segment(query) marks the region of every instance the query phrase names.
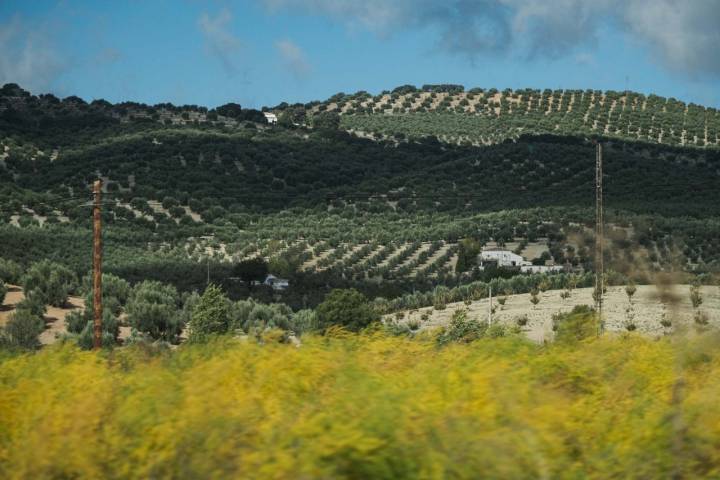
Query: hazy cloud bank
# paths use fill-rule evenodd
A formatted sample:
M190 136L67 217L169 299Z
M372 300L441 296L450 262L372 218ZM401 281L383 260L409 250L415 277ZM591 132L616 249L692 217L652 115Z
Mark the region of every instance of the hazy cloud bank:
M47 91L55 80L67 67L66 63L56 51L52 48L51 43L41 32L42 30L26 23L16 16L12 18L6 23L0 23L0 67L0 85L7 83L16 83L34 92Z
M720 76L720 55L716 52L720 41L720 0L423 0L261 0L270 11L296 10L324 15L343 23L350 28L371 30L382 36L389 35L399 29L428 28L436 32L435 44L439 49L473 59L482 53L504 54L510 52L530 57L555 58L575 53L579 47L597 44L601 27L611 24L639 44L647 48L657 62L669 69L693 77L701 75Z

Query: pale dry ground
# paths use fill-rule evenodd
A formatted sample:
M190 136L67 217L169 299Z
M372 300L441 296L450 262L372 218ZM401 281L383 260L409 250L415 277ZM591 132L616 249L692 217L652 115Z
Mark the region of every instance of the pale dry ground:
M84 302L83 298L71 296L68 301L68 305L63 308L48 306L44 318L46 325L46 329L39 337L41 344L45 345L54 343L59 335L67 332L65 318L69 313L76 309L83 307ZM7 322L12 314L15 310L16 305L24 299L24 295L21 287L11 285L7 285L9 290L0 309L0 326L4 326Z
M547 291L539 295L540 301L535 307L530 303L530 294L511 295L507 298L504 306L499 306L496 296L492 303L497 307L492 317L493 323L498 322L507 325L517 325L517 319L526 316L528 321L522 329L530 340L540 343L553 340L554 335L552 329L552 315L561 312L568 312L576 305L593 305L592 288L573 289L571 298L564 300L559 297L562 290ZM689 295L690 285L677 285L671 291L677 299L675 304L663 305L658 298L658 289L654 286L640 285L633 298L633 307L635 314L632 322L637 327L636 331L655 337L668 333L678 327L694 325L693 311ZM486 323L488 316L488 299L473 302L469 307L461 302L449 304L444 310L434 310L433 306L405 312L405 317L400 322L414 321L419 323L421 329L434 328L447 325L456 310L467 309L470 317ZM625 332L629 320L626 310L629 304L624 287L609 287L604 299L604 313L605 327L608 332ZM720 287L712 286L703 286L701 290L703 302L699 309L708 315L710 325L720 328ZM671 321L673 325L667 329L659 323L663 317ZM384 316L386 321L395 319L395 314ZM423 313L428 315L428 319L424 321L420 318Z
M84 308L84 299L76 296L70 296L66 307L60 308L51 306L47 306L47 310L44 317L45 323L45 330L40 334L39 338L41 345L49 345L55 343L61 335L67 333L66 316L70 313L75 310ZM7 284L8 292L0 309L0 327L5 326L16 307L24 298L24 294L21 287ZM121 325L120 330L119 339L123 340L130 335L130 327Z

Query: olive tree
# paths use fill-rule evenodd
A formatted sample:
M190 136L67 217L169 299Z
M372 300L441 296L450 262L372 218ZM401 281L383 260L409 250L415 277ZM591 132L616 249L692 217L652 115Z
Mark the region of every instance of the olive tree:
M327 295L325 299L316 309L319 326L325 328L335 325L341 326L351 331L358 331L366 327L375 321L379 320L379 316L373 309L363 294L355 289L334 289Z
M134 287L129 299L126 310L130 325L138 331L147 335L153 339L176 343L182 328L181 316L178 308L179 298L177 290L173 286L154 281L143 281Z
M71 270L64 266L48 260L43 260L32 265L22 278L22 283L24 291L38 291L42 296L44 303L59 307L63 307L67 302L69 294L75 287L76 283L76 276Z
M27 349L33 349L39 346L38 336L44 331L45 324L42 318L29 309L24 308L20 308L13 313L4 329L4 340L11 346Z

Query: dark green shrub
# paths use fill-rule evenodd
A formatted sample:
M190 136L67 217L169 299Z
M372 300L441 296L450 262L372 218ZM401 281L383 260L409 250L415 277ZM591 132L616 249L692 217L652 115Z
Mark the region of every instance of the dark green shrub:
M16 284L20 281L22 274L22 269L20 265L12 260L8 260L0 258L0 281L4 281L5 283Z
M4 330L6 341L12 346L28 349L33 349L39 346L38 336L43 332L45 325L43 319L27 309L17 309L11 316Z
M363 294L354 289L334 289L328 294L323 302L318 306L316 310L320 327L325 328L335 325L341 326L351 331L358 331L366 327L375 321L379 320L379 316L372 308Z

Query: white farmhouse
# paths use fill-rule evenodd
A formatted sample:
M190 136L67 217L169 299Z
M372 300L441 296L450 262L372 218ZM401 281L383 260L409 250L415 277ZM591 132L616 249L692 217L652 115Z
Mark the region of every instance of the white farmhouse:
M518 267L522 273L541 273L558 272L563 271L564 267L557 265L534 265L523 257L508 250L497 248L489 248L483 250L478 257L480 270L485 269L485 264L490 263L495 264L499 267L509 268Z
M277 124L278 118L277 120L277 115L271 112L263 112L263 113L268 124Z
M488 249L484 249L480 254L479 263L482 268L488 262L497 264L498 267L519 267L532 265L531 262L526 261L523 257L510 251L497 248L490 248Z

